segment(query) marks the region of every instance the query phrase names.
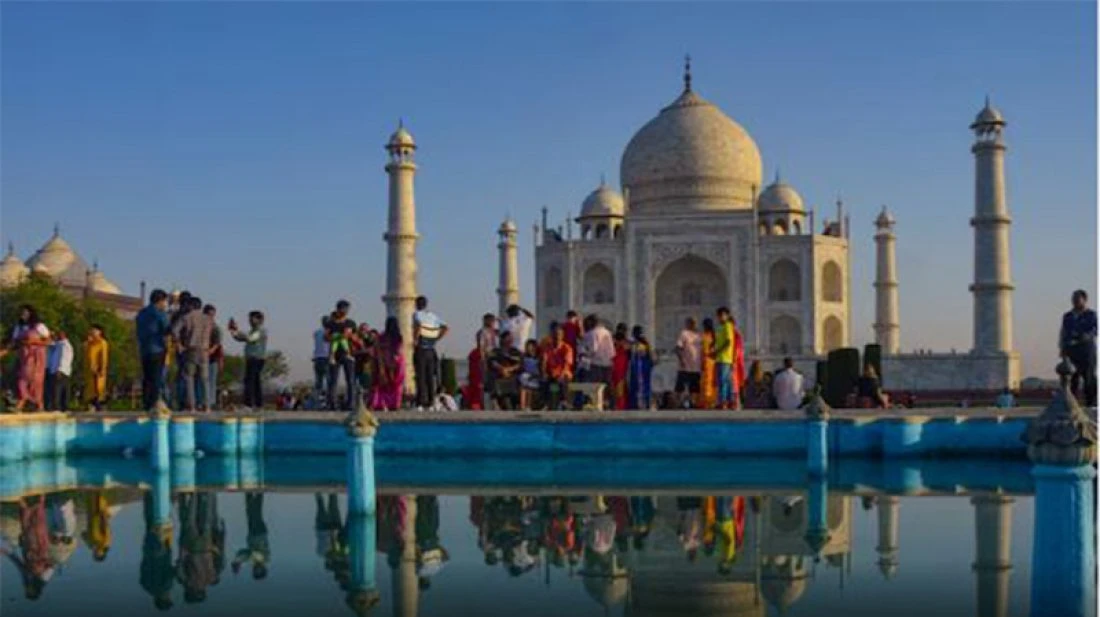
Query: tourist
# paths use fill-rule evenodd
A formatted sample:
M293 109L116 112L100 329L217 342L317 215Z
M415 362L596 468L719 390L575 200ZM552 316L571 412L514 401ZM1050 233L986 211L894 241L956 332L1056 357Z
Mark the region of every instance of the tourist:
M889 407L888 398L881 388L877 373L873 365L867 364L864 369L863 374L858 383L857 394L859 398L859 406L866 408L885 408Z
M270 544L268 538L268 530L264 519L263 508L264 492L246 492L244 497L245 503L247 527L246 546L238 551L231 564L231 569L234 574L238 574L243 563L249 563L252 570L252 579L261 580L267 577L267 568L271 557Z
M170 333L167 311L168 295L161 289L154 289L150 295L148 304L136 315L135 324L142 365L142 382L143 408L150 411L163 394L166 356L166 338Z
M413 356L416 386L416 392L418 408L422 410L430 407L434 402L440 387L439 362L435 346L448 333L448 326L435 314L428 309L428 299L424 296L420 296L415 301L416 311L413 316Z
M315 330L313 334L314 345L312 359L314 378L313 388L315 397L319 398L327 395L326 381L328 373L330 350L330 345L326 338L327 332L328 316L322 315L320 319L320 327Z
M685 320L684 327L677 340L676 349L678 368L675 385L675 391L680 399L680 407L687 408L697 406L699 402L702 343L701 337L696 329L696 320L690 317Z
M518 376L522 368L522 354L514 346L511 332L503 332L500 337L500 345L489 358L489 368L493 375L494 397L500 409L509 410L515 409L519 402Z
M183 351L179 347L177 338L173 336L169 339L171 344L170 357L170 365L175 367L175 379L167 382L173 384L169 388L173 393L176 409L182 409L185 404L186 394L184 384L185 379ZM185 290L180 293L175 305L175 311L169 314L170 331L174 332L179 321L192 310L191 293Z
M141 560L139 568L139 581L142 588L152 596L154 605L159 610L167 610L173 606L171 595L176 579L175 569L172 563L172 540L171 525L159 525L154 516L154 497L151 491L145 491L143 498L144 535Z
M405 366L403 352L403 341L397 317L390 316L386 318L383 332L375 339L373 359L373 390L371 406L375 410L400 410L405 378Z
M488 354L482 354L480 331L475 336L475 345L467 357L467 381L462 390L463 409L476 410L485 409L485 393L489 391L486 385L488 378L488 371L486 365Z
M179 495L179 555L177 565L177 575L184 589L184 602L189 603L197 603L206 600L206 588L213 585L218 581L218 571L215 554L217 547L216 534L218 525L215 495L207 491L193 492Z
M644 335L643 328L639 325L635 325L632 330L632 334L630 346L630 364L629 375L630 409L651 409L651 383L652 371L655 360L652 347Z
M783 369L776 373L773 385L774 395L778 408L782 410L795 410L801 406L804 396L804 376L794 368L793 358L787 357L783 359Z
M996 408L1006 409L1016 407L1016 400L1011 389L1007 387L1005 387L996 399L995 404Z
M8 557L16 567L22 580L25 597L30 600L36 600L40 597L45 586L55 572L50 559L47 516L44 496L39 496L33 505L27 503L36 498L28 497L18 499L19 519L19 535L18 540L21 556L16 556L12 548L0 545L0 553Z
M369 395L373 386L373 362L372 358L375 352L376 340L378 333L365 323L360 323L356 336L353 341L352 353L355 363L355 370L359 395L353 408L357 409L360 399L370 400Z
M110 526L111 517L121 508L119 506L111 507L104 490L95 490L87 493L85 508L86 523L82 538L92 554L94 561L101 562L106 559L112 543L112 534Z
M744 541L745 521L745 500L743 496L734 497L717 497L715 507L715 523L719 557L718 572L723 575L728 575L737 559L737 548L743 546Z
M1072 391L1079 397L1083 398L1086 406L1095 406L1097 402L1096 357L1097 316L1095 312L1087 306L1088 296L1084 290L1078 289L1072 293L1072 309L1063 315L1060 337L1060 357L1067 358L1075 366L1070 385Z
M353 408L357 393L357 381L355 377L355 362L352 352L352 347L356 326L355 322L348 317L350 303L345 300L339 300L327 323L325 340L329 343L328 406L329 410L339 410L339 406L336 397L338 384L341 373L344 377L346 391L347 411Z
M573 349L565 339L565 329L556 322L550 322L550 334L542 349L543 397L544 406L551 408L559 408L565 399L568 389L568 384L573 380L574 366L574 356Z
M207 303L203 308L203 313L210 319L211 331L210 344L208 350L208 367L207 380L204 385L203 402L208 410L217 408L219 403L218 396L218 377L224 365L224 350L221 330L216 321L216 307Z
M582 336L582 323L579 314L574 310L568 310L566 314L566 319L562 326L564 334L564 340L572 348L575 358L577 354L577 348Z
M209 352L212 335L213 322L209 316L203 312L201 299L194 297L189 299L190 309L173 325L172 334L178 348L179 369L184 389L183 398L184 410L195 411L202 408L209 411L210 407L198 405L198 389L208 381L209 359Z
M754 360L749 367L745 384L745 390L743 398L743 403L746 408L762 409L771 407L771 392L768 388L770 384L765 384L764 377L765 372L761 363L759 360Z
M715 349L714 354L716 366L716 382L718 393L718 399L717 403L719 409L735 409L737 394L734 389L736 385L732 371L735 357L735 332L729 309L721 306L717 311L718 323L715 335Z
M107 399L107 378L109 354L109 345L101 325L93 324L90 328L85 344L84 364L83 368L85 387L84 392L85 402L92 411L101 411Z
M628 408L630 399L629 394L630 344L625 333L617 331L613 334L613 341L615 352L612 364L611 377L611 387L608 396L611 409L624 410Z
M528 340L534 317L534 314L527 309L515 304L508 306L505 313L505 317L501 322L501 332L511 332L513 337L513 341L518 342Z
M731 368L731 372L734 382L733 392L735 409L741 409L746 380L746 375L744 359L744 348L743 337L735 319L731 313L730 320L734 335L734 363Z
M700 391L698 407L702 409L714 409L717 404L717 370L715 360L715 342L716 336L713 319L705 317L702 322L701 346L700 373Z
M520 408L524 410L530 410L532 406L534 395L540 391L542 377L540 356L537 341L528 338L524 346L521 371L519 375L520 397ZM514 331L508 330L509 335Z
M615 352L615 348L612 334L600 321L598 315L592 314L585 319L586 332L584 338L584 345L589 356L590 366L587 381L591 383L602 383L610 385L611 370Z
M28 402L34 405L36 411L45 411L44 393L47 347L50 343L50 333L47 327L41 322L35 309L30 304L21 306L18 324L14 328L11 340L19 348L18 375L18 400L13 410L20 413Z
M267 332L264 326L264 314L260 311L254 310L249 313L249 332L245 333L240 331L234 319L229 319L228 330L231 336L237 341L244 342L245 370L243 389L244 407L249 408L261 408L263 404L262 371L266 360Z
M484 398L485 395L492 392L491 375L487 365L488 359L494 350L498 347L499 343L496 317L492 313L487 313L482 316L482 325L476 336L476 349L480 366L480 377L482 381L478 385L483 397L477 404L483 409L488 407L487 402Z
M47 361L47 379L50 383L47 387L46 394L50 399L47 408L63 411L68 410L69 403L70 380L74 355L74 350L64 331L57 330L54 334L54 341L50 347L49 355Z

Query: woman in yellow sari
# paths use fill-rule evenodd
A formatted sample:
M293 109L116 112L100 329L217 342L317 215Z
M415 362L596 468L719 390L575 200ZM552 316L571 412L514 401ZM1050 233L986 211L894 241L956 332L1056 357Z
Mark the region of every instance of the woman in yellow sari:
M106 399L107 377L109 346L103 335L103 328L98 325L92 325L87 339L85 343L84 373L85 381L85 398L88 405L93 409L97 411L101 410Z
M93 491L88 494L86 504L87 527L82 537L91 551L96 561L103 561L106 557L112 542L110 523L112 512L105 494L101 491Z
M702 357L701 362L701 376L699 400L696 407L700 409L713 409L717 401L717 393L714 352L715 348L715 334L713 320L709 318L705 318L702 323L703 330L701 338Z

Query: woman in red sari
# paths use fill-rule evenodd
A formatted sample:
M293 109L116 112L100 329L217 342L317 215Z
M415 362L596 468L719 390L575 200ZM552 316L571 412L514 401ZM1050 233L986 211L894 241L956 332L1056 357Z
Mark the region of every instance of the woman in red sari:
M29 305L22 305L19 322L14 331L12 338L19 348L18 400L14 408L16 412L22 411L27 402L33 403L36 411L44 411L44 381L45 377L47 348L51 341L49 331L40 321L34 308Z
M731 317L734 327L734 365L732 369L735 391L735 405L737 409L742 408L742 403L745 399L746 371L745 367L743 339L740 330L737 328L736 321Z
M628 399L628 385L630 353L630 345L626 338L626 332L615 332L614 341L615 354L613 358L611 376L613 409L622 410L627 409Z
M375 380L371 407L375 410L398 410L401 406L405 377L405 367L402 352L403 342L397 319L391 316L386 319L384 331L377 339L374 357L375 366L373 372Z
M463 391L463 396L464 408L472 410L482 410L484 397L484 379L483 360L480 346L476 346L468 355L467 361L468 372L467 383Z

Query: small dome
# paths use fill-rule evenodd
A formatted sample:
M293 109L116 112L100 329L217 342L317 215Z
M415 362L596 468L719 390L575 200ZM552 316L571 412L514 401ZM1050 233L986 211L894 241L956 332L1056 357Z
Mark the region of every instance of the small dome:
M398 129L391 135L387 144L387 148L406 147L410 147L414 148L417 147L411 133L404 128L403 123L399 123Z
M624 190L628 190L632 209L655 207L672 211L694 210L701 211L751 209L754 187L760 186L762 165L759 151L754 141L744 129L715 106L697 95L690 89L690 75L686 75L684 92L636 133L625 148L621 161L621 182Z
M44 273L63 284L82 286L86 283L86 276L89 268L87 264L60 235L59 228L55 226L54 235L25 263L32 271Z
M893 227L896 221L894 217L890 214L885 206L883 206L881 212L875 220L875 226L881 229Z
M977 115L971 126L972 129L980 126L999 125L1005 125L1006 123L1002 114L998 109L992 106L987 96L984 106Z
M8 252L0 263L0 287L5 287L16 286L26 278L30 271L24 262L15 255L13 245L9 243Z
M513 233L519 231L515 223L511 218L508 218L504 221L503 221L498 231L501 233Z
M624 217L625 205L622 195L601 181L600 186L589 194L585 199L582 204L578 220L589 218L606 217Z
M761 211L789 211L804 212L803 199L793 187L781 181L777 173L776 180L759 195L758 206Z
M98 292L118 295L122 293L121 289L107 279L103 273L96 268L91 274L89 282L93 290Z
M584 576L583 585L586 592L595 602L606 608L620 605L625 602L629 589L629 579L624 576L611 577L605 576Z
M768 602L782 612L799 600L806 590L808 574L805 559L800 556L782 556L775 558L768 558L761 571L761 593Z

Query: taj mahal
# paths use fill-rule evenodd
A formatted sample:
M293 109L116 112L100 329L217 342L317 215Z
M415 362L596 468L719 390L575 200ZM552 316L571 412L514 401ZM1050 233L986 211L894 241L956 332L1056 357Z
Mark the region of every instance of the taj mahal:
M710 317L717 306L729 306L745 339L746 356L775 366L787 355L812 376L813 363L833 349L849 346L852 339L851 287L850 251L853 226L839 199L834 216L818 221L795 188L778 175L765 186L761 153L748 131L693 89L690 61L686 62L681 93L638 130L622 152L619 191L603 182L584 199L578 216L555 228L543 207L541 225L535 225L535 303L540 332L568 310L596 314L605 322L643 325L663 360L654 369L654 391L671 389L675 375L674 342L687 317ZM917 390L991 390L1019 385L1019 355L1013 347L1009 219L1004 184L1005 118L988 100L973 121L975 169L974 217L973 342L969 353L901 353L895 218L884 206L873 222L876 254L874 341L882 346L884 386ZM415 140L403 125L388 141L390 186L388 290L384 300L403 325L410 321L415 290L415 212L413 189ZM499 228L499 307L519 302L518 228L509 218Z

